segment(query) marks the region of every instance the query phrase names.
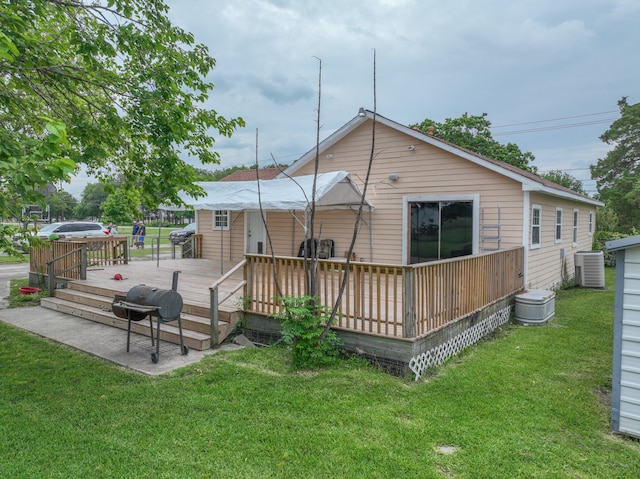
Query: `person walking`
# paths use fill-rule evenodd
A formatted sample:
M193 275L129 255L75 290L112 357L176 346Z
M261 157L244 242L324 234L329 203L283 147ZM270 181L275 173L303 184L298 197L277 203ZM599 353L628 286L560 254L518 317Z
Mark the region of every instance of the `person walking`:
M139 227L138 221L134 221L132 226L131 241L131 247L136 246L137 246L137 242Z
M139 249L140 248L144 249L144 244L146 233L146 227L142 221L139 222L138 230L137 235L138 233L138 239L136 245Z

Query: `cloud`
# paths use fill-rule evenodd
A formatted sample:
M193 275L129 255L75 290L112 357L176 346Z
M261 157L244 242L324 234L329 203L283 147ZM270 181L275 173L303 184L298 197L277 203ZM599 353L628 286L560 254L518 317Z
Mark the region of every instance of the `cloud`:
M299 100L307 100L315 95L314 88L309 85L306 79L302 78L289 78L284 74L274 74L267 78L262 77L255 75L251 75L246 78L245 82L248 87L255 88L259 91L261 95L277 104L285 104L294 103Z
M196 42L206 44L217 63L209 78L216 86L207 105L227 117L243 116L248 125L229 138L215 140L224 166L254 163L256 154L256 129L259 133L258 161L268 163L272 154L290 162L315 145L319 63L315 56L322 59L321 140L355 116L360 106L373 109L374 87L373 51L376 51L375 90L378 113L405 125L431 118L437 121L486 112L494 126L615 110L618 98L628 95L630 103L640 102L640 64L634 61L640 41L640 3L636 0L536 0L513 0L506 2L395 0L325 0L318 2L291 0L168 0L171 21L195 35ZM596 162L601 155L598 137L608 127L607 123L581 128L498 137L501 142L513 142L535 155L537 167L571 168Z

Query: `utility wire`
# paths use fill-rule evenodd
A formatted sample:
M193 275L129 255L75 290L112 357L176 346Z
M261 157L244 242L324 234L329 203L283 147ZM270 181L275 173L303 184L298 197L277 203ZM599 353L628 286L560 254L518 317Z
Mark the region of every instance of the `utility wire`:
M543 120L519 123L509 124L506 125L492 126L491 129L518 126L531 124L544 123L548 122L579 118L602 115L607 114L613 113L617 113L616 109L609 111L579 115Z
M592 121L575 123L569 124L527 129L510 131L493 133L493 136L497 136L513 134L529 133L571 128L594 125L599 124L610 123L618 118L606 118L608 119L596 120Z

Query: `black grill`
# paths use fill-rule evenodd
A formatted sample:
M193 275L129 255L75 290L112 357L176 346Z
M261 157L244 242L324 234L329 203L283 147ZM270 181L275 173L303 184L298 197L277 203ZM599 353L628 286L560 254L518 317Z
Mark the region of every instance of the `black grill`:
M188 347L184 345L181 321L181 313L183 305L182 297L177 291L177 282L179 271L175 271L173 275L172 289L166 290L141 284L133 287L127 292L126 296L117 295L112 305L112 311L118 317L128 320L127 337L127 352L129 352L131 327L131 322L142 320L149 316L151 344L157 348L151 355L152 363L157 363L159 359L160 333L160 324L177 320L179 329L180 347L182 356L188 354ZM156 337L154 341L152 317L156 316L157 330Z

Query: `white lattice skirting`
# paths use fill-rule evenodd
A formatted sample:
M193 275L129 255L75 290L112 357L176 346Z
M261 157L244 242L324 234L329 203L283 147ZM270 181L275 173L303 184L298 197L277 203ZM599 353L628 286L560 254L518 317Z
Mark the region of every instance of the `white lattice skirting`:
M419 379L423 372L432 367L439 366L451 357L456 355L462 350L475 343L488 334L494 331L499 327L507 323L510 317L512 306L508 306L492 314L472 327L457 335L452 339L417 356L412 358L409 363L409 367L415 375L415 380Z

